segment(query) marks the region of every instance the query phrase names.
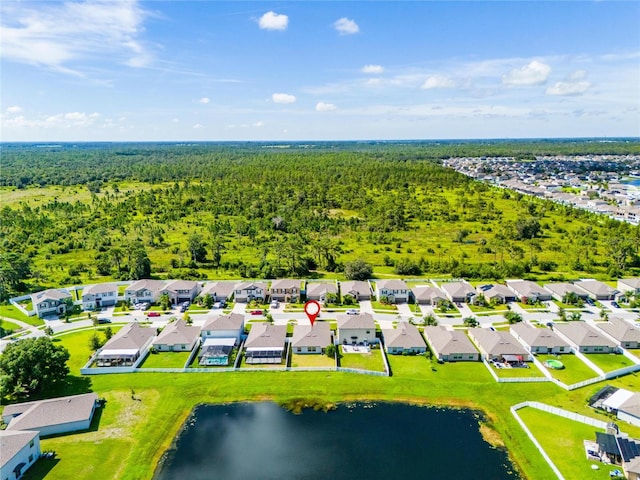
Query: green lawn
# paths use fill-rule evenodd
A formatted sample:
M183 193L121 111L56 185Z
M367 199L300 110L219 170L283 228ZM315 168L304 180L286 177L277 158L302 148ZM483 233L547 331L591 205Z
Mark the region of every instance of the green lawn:
M293 353L291 356L291 367L335 367L336 363L335 359L329 357L323 354L297 354Z
M1 324L3 329L7 330L11 330L14 334L15 333L19 331L23 329L21 326L8 320L1 320Z
M539 304L531 305L520 302L516 303L522 308L526 310L539 311L548 311L548 308L543 304Z
M102 326L94 328L90 328L60 335L53 338L54 342L64 345L69 352L71 356L68 363L71 374L78 375L79 371L86 363L93 353L89 347L89 340L93 333L97 332L100 338L105 341L104 331L106 327ZM111 326L112 332L114 334L123 326Z
M538 353L537 358L544 366L545 361L549 359L559 360L564 364L565 368L559 370L549 369L549 371L554 378L568 385L574 384L587 379L596 377L598 374L590 368L579 358L573 354L562 354L558 359L555 355L539 354Z
M381 357L381 353L379 349L373 349L368 353L348 353L344 354L342 350L342 346L340 346L340 352L341 356L340 361L340 366L346 368L350 368L377 371L384 371L384 364Z
M141 366L141 368L183 368L189 357L192 352L160 352L158 353L150 353Z
M494 306L489 305L487 306L477 306L469 302L468 306L472 312L491 312L491 313L507 311L508 309L507 304L498 304Z
M585 354L585 356L604 371L607 372L633 365L633 364L628 358L621 354L613 354L598 353L594 354Z
M498 377L503 378L512 378L535 377L544 377L544 375L532 362L529 365L530 368L505 368L499 369L492 365L491 367Z
M29 324L35 326L43 325L44 321L36 316L29 317L13 305L0 305L0 316L21 321Z
M372 300L371 303L374 310L380 310L388 312L393 312L397 311L397 306L392 304L383 304L378 301Z

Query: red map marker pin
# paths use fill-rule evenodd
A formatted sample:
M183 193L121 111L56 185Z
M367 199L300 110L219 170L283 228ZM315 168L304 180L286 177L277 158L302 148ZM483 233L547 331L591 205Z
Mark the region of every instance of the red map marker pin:
M320 304L314 300L310 300L305 303L304 307L304 311L308 318L313 328L315 320L320 312Z

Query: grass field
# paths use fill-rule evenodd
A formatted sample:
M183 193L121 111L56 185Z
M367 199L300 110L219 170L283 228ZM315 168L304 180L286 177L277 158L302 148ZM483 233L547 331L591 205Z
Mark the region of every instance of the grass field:
M629 366L634 365L628 358L621 354L608 354L602 353L600 354L585 354L585 356L604 371L608 372Z
M340 352L341 356L340 361L340 366L346 368L350 368L377 371L384 371L384 364L382 359L380 349L373 349L368 353L343 353L341 345L340 347Z
M335 359L329 357L323 354L297 354L293 353L291 356L291 367L335 367L336 363Z
M515 378L538 377L544 377L544 375L536 366L531 363L529 368L505 368L499 369L491 365L491 367L498 377L503 378Z
M152 353L148 355L141 366L141 368L183 368L189 357L192 352L161 352L157 353Z
M13 305L0 305L0 316L21 321L29 324L35 326L43 325L44 321L36 316L29 317Z
M8 320L2 320L1 323L2 327L6 330L10 330L14 333L18 332L23 329L21 326Z
M544 362L549 359L559 360L564 364L565 368L559 370L549 369L549 371L553 377L568 385L574 384L587 379L596 377L598 374L590 368L579 358L572 354L563 354L558 358L554 355L537 354L537 358L544 366Z

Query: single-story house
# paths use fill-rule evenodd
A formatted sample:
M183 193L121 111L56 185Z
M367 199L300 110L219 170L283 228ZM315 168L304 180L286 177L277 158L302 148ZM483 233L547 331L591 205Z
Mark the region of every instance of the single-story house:
M301 285L301 281L292 279L279 279L272 281L269 291L270 297L272 301L296 303L300 299Z
M404 281L395 279L391 279L389 280L378 280L376 283L376 296L379 302L382 298L386 298L389 303L408 303L410 297L411 291Z
M608 463L621 466L624 472L626 480L636 480L640 479L640 441L635 439L609 433L600 432L596 432L596 440L600 455L608 457Z
M235 343L239 345L245 328L245 316L241 314L232 313L227 315L213 316L206 316L205 321L201 329L201 336L203 340L214 338L233 338L237 341Z
M474 297L476 293L474 288L467 281L456 281L441 284L440 287L444 292L447 298L452 302L457 303L468 302Z
M82 306L84 310L99 310L104 307L115 306L118 300L118 287L117 283L104 283L84 287L82 294Z
M245 360L247 364L281 364L285 356L287 325L275 325L268 323L254 323L245 342Z
M524 322L520 322L510 326L510 333L532 353L551 353L555 354L564 353L571 353L571 348L568 342L564 340L553 331L547 328L538 328Z
M241 303L248 303L252 301L265 302L268 294L268 287L266 283L262 282L243 282L235 285L234 292L235 301Z
M383 329L384 344L387 352L391 354L401 354L406 353L421 354L426 352L426 344L424 339L416 327L408 322L400 321L395 329Z
M366 301L371 300L372 296L371 287L368 281L345 281L340 283L340 291L343 298L347 296L351 297L356 301L360 301L364 300Z
M617 285L617 289L620 293L625 294L628 292L632 292L635 295L640 295L640 277L632 277L634 278L618 279Z
M328 293L329 294L338 295L338 288L336 283L313 282L315 283L308 283L306 290L306 296L308 300L314 300L325 304Z
M191 351L196 345L199 339L200 331L200 327L187 325L184 320L180 319L167 325L153 341L152 344L155 350L162 352L180 352Z
M637 327L622 319L615 317L611 317L608 322L599 322L596 324L599 328L607 333L617 341L622 348L629 349L636 349L640 348L640 328Z
M41 452L39 432L35 431L24 431L0 430L0 452L2 452L0 459L0 475L3 480L10 479L12 480L21 478L24 473L40 458Z
M550 301L553 297L551 292L543 287L532 281L526 280L506 280L506 286L517 295L517 299L526 304L529 300L538 301Z
M94 392L85 394L34 401L6 406L2 413L3 420L7 425L7 430L16 431L37 431L42 436L46 436L66 433L89 429L95 410L98 397Z
M424 333L432 352L437 359L443 361L478 361L480 357L479 352L464 332L453 330L449 330L443 326L425 326Z
M143 352L151 345L156 333L156 329L152 328L144 327L139 324L134 322L125 326L114 335L98 352L96 356L96 362L99 367L104 366L108 367L125 366L129 366L133 365Z
M618 419L622 420L637 426L640 426L640 392L635 392L623 389L620 388L603 401L602 405L607 411L616 413Z
M583 290L579 288L572 283L562 282L556 282L552 283L548 283L543 286L552 293L552 297L556 300L563 302L566 300L568 294L572 293L584 301L588 298L588 294Z
M195 299L199 292L199 286L198 282L190 280L173 280L167 282L160 292L161 297L164 293L169 296L172 305L178 305L184 302L191 302Z
M420 285L412 288L412 293L416 303L424 305L435 305L441 301L446 300L446 296L444 292L438 288L433 286L427 285Z
M360 313L353 315L341 314L337 315L337 322L338 326L337 331L339 344L350 344L354 345L363 344L369 344L377 342L375 321L372 315L368 313Z
M619 292L615 289L600 281L592 279L583 279L585 280L580 280L574 283L576 286L588 294L591 299L596 300L614 300L616 296Z
M236 343L236 338L207 338L202 345L199 354L199 365L206 366L229 366L229 358Z
M291 342L292 348L292 352L298 354L320 354L324 352L324 348L333 343L332 338L332 334L330 328L330 324L326 322L315 322L313 326L309 325L295 325Z
M148 279L142 279L134 282L125 289L125 299L133 303L140 303L145 302L154 303L158 301L161 295L161 291L165 286L165 282L160 280Z
M223 281L219 282L209 282L205 283L201 290L200 295L201 297L205 297L207 294L211 296L214 302L226 302L233 296L235 287L235 283L231 282L226 282Z
M510 333L505 331L493 330L486 328L474 328L469 330L469 336L479 348L483 358L487 360L498 360L510 362L523 361L531 361L531 355Z
M66 302L69 299L73 299L71 293L65 289L48 289L43 291L31 294L31 299L36 315L41 318L51 315L63 315L66 311Z
M556 323L554 329L560 336L569 341L572 346L581 353L612 353L616 351L617 345L612 341L607 338L593 327L583 322L579 322L560 323Z
M512 302L516 301L516 297L514 293L510 289L503 285L499 284L485 284L479 285L476 289L477 295L483 295L488 302L494 301L499 303L503 303Z

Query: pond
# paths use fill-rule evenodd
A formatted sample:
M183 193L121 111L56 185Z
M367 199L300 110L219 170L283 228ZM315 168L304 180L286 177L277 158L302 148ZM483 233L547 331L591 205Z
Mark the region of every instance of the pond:
M473 411L420 407L391 403L365 404L345 404L330 412L305 410L297 416L272 402L222 405L204 405L196 408L156 472L156 480L180 479L201 480L268 480L272 479L319 480L391 479L397 478L500 480L517 478L505 452L491 447L480 435L477 415Z

